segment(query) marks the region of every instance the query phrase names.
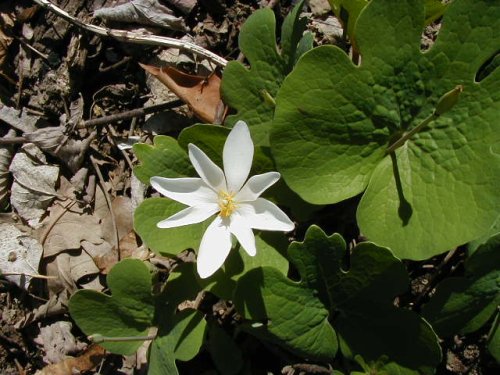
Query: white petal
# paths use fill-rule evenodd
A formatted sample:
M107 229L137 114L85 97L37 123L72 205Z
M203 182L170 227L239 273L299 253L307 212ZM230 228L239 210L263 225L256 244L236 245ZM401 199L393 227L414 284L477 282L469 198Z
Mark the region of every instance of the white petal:
M216 193L200 178L167 178L155 176L150 179L150 183L154 189L163 195L169 198L189 206L193 206L206 203L216 203L218 198Z
M231 215L229 229L232 234L236 237L238 241L246 252L251 256L255 256L256 252L255 237L252 230L245 220L241 216L241 215L236 212Z
M238 121L231 131L226 140L223 151L223 157L224 171L226 178L228 192L237 192L241 189L249 174L252 163L254 151L254 147L248 127L244 121Z
M232 246L231 239L231 234L228 228L225 224L220 216L217 216L204 233L199 249L197 261L197 271L201 278L206 278L210 276L218 270L222 266L230 251Z
M287 232L294 229L294 224L283 211L270 201L262 198L259 198L252 202L241 203L238 207L238 212L249 226L254 229L277 231L283 231Z
M235 200L239 202L252 201L256 200L263 192L279 180L281 174L277 172L268 172L263 174L257 175L251 177L237 194Z
M173 215L168 218L157 223L157 227L163 229L167 228L171 228L193 224L199 223L205 220L216 213L220 210L216 203L211 203L209 204L199 205L197 206L189 207Z
M226 186L226 181L222 169L213 162L203 151L193 144L188 144L189 153L189 157L191 162L198 174L208 186L210 186L214 191L218 192L222 190L227 191Z

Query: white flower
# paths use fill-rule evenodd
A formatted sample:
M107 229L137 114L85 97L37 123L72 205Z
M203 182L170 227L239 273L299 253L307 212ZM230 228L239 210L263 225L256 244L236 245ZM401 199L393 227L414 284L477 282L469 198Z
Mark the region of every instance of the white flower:
M198 273L203 278L209 277L222 266L232 247L231 235L235 236L245 251L252 257L256 254L255 238L252 229L289 232L293 229L294 225L284 212L271 202L258 196L280 179L279 172L270 172L253 176L247 180L253 159L254 148L248 127L245 122L239 120L229 134L223 149L223 161L224 171L209 159L207 155L192 143L188 145L190 161L201 178L176 178L152 177L150 181L152 186L163 195L189 207L156 224L160 228L170 228L199 223L216 214L217 215L204 234L199 249L197 264Z

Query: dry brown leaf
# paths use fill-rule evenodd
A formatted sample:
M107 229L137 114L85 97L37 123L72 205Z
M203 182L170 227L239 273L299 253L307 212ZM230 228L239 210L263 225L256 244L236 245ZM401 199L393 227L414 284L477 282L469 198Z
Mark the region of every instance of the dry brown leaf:
M44 362L51 364L58 363L64 360L66 356L80 351L85 348L86 344L77 341L71 332L72 326L71 322L67 321L59 321L49 325L41 327L40 332L34 340L35 343L41 346L44 353L43 358Z
M0 102L0 119L8 124L15 129L19 130L23 132L28 132L35 131L37 127L36 124L41 121L39 117L26 114L26 111L20 111L14 108L6 106Z
M59 173L59 167L55 166L46 165L45 155L33 144L25 144L20 152L16 153L10 165L9 169L13 176L14 180L12 187L10 200L12 205L20 216L33 228L39 227L41 218L45 213L47 208L57 194L55 188Z
M0 16L0 73L4 73L1 68L7 56L8 49L13 40L12 37L5 34L5 30L10 30L14 25L13 19L11 15L5 13L1 13Z
M41 370L37 371L35 375L72 375L76 373L89 371L98 365L106 355L105 349L98 345L92 344L81 356L68 358L59 363L47 366Z
M44 257L54 256L63 251L74 249L80 249L82 241L88 241L97 244L103 243L103 236L101 226L98 218L87 213L81 208L75 205L68 209L60 206L58 203L49 208L51 214L44 221L49 231L44 242Z
M29 141L35 144L43 150L60 159L65 165L69 167L72 172L76 172L80 167L91 142L97 134L96 132L91 133L90 136L82 140L76 140L67 136L65 133L66 128L62 126L57 127L49 127L37 129L36 131L24 133L24 137Z
M13 154L11 147L3 146L0 150L0 207L3 207L5 201L7 197L9 192L10 176L9 167ZM15 132L12 128L6 135L5 137L11 137L15 136Z
M15 283L22 288L27 288L32 277L26 275L38 275L38 268L42 252L42 246L34 239L18 230L15 226L8 224L0 224L0 255L0 271L6 274L11 273L15 273L15 275L6 275L7 279ZM26 274L24 275L17 275L18 274Z
M157 78L172 91L191 108L196 116L201 120L208 123L212 123L215 121L217 109L221 100L220 97L220 88L221 78L215 73L207 77L193 75L187 74L171 67L164 67L160 68L144 64L140 64L142 68Z
M174 12L162 4L157 0L132 0L132 1L112 7L96 9L93 16L112 21L137 23L144 25L150 25L162 27L172 30L183 31L187 31L186 27L182 18L176 17L174 16Z

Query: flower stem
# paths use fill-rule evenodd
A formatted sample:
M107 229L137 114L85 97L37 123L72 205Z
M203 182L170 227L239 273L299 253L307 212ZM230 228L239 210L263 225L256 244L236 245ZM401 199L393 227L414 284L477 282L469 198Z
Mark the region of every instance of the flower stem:
M439 117L434 111L433 113L426 118L418 125L405 134L390 146L388 148L385 153L388 154L395 151L396 149L400 147L409 139L415 134L421 130L431 122Z

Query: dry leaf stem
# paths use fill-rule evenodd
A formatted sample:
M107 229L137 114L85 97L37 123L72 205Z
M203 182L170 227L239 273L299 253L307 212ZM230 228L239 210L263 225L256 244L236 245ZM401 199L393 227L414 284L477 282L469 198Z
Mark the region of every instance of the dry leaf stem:
M72 16L62 9L53 4L47 0L32 0L36 3L46 9L49 10L72 24L101 36L114 38L120 41L138 44L154 45L185 50L197 55L202 56L211 61L219 66L224 67L227 65L227 60L204 48L193 43L183 41L173 38L155 35L145 35L125 30L113 29L107 28L85 23Z

